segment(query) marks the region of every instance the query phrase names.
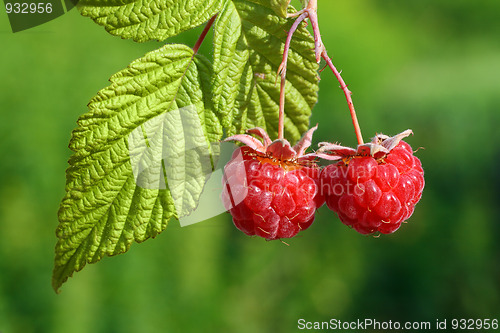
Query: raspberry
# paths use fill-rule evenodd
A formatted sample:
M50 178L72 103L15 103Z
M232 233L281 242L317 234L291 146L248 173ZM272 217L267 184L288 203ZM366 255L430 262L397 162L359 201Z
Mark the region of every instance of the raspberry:
M362 234L371 234L377 232L385 234L393 233L413 214L414 208L420 199L425 183L420 160L414 156L410 145L401 140L412 132L407 131L391 138L381 135L375 137L372 143L360 146L356 152L350 151L346 154L345 148L340 155L340 146L326 144L320 149L321 153L330 153L341 157L342 161L327 166L322 170L320 178L321 190L325 196L327 206L336 213L344 224L352 227Z
M293 149L286 140L277 140L271 143L266 133L260 129L255 129L248 131L262 137L264 144L260 144L254 138L247 135L240 135L231 137L225 140L237 140L250 145L235 150L231 159L224 169L222 200L225 207L232 215L234 224L238 229L251 236L256 235L269 240L294 237L299 231L307 229L313 222L316 209L324 203L324 197L319 194L319 169L311 160L312 155L302 155L310 143L310 137L315 129L313 127Z

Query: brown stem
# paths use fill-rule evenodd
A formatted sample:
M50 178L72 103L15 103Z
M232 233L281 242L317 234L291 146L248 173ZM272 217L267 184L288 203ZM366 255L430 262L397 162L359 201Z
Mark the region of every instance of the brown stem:
M283 73L282 75L280 85L280 94L279 109L278 130L278 139L284 139L284 114L285 94L285 88L286 80L283 76ZM282 71L285 72L287 71Z
M327 64L332 71L339 82L342 89L346 98L348 105L354 128L358 143L359 146L364 143L359 124L357 118L353 103L351 98L352 92L348 88L340 74L328 56L325 49L322 55L323 59L328 63Z
M194 55L197 54L198 51L201 45L207 34L214 22L217 16L217 14L213 16L212 16L208 22L207 23L204 29L200 35L193 48Z
M318 64L323 57L339 82L347 101L354 128L358 143L360 145L364 143L351 96L351 92L347 87L339 72L333 64L327 53L321 38L318 22L317 13L317 0L309 0L307 7L302 10L292 14L289 14L288 17L294 17L299 16L292 27L288 34L283 55L283 60L278 71L279 74L281 70L282 78L282 83L284 80L284 76L286 73L286 66L289 48L292 35L297 28L299 23L305 19L308 18L312 26L315 43L315 52L316 60ZM280 112L284 101L284 92L283 95L283 103L282 101L280 92Z
M285 95L286 73L287 62L290 45L293 34L296 30L301 22L307 17L307 13L302 13L293 24L291 28L288 33L284 48L283 57L282 63L280 65L278 71L278 75L281 74L280 89L279 113L278 134L278 139L284 139L284 117Z

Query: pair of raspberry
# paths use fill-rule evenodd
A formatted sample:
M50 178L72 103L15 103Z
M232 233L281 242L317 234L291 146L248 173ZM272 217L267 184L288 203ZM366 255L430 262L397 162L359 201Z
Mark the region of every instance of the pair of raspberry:
M316 126L307 132L301 140L293 147L284 138L272 142L264 129L256 128L247 131L261 138L260 141L249 135L236 135L226 139L240 142L246 145L234 151L232 158L224 169L222 200L225 207L231 214L236 227L248 235L255 235L271 240L293 237L313 223L316 210L326 202L327 206L337 214L342 222L363 234L384 233L391 233L397 230L401 224L412 215L415 205L420 199L424 185L423 171L419 159L413 155L411 147L401 139L411 134L410 129L393 137L378 134L370 143L361 145L354 149L334 144L320 143L320 148L316 153L304 154L311 143ZM315 162L318 157L336 161L321 170Z

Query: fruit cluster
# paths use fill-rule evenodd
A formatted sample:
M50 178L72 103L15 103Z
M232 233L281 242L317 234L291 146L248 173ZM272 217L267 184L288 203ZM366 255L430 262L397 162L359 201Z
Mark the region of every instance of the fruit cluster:
M419 159L413 155L412 147L401 139L413 133L409 130L392 137L377 135L370 143L361 145L355 149L327 143L320 143L320 148L316 153L304 154L310 143L315 127L307 132L299 143L293 147L284 139L271 141L265 131L259 128L253 129L248 132L261 137L260 141L249 135L238 135L225 139L245 143L243 147L236 149L231 159L224 169L222 200L226 208L231 214L236 227L248 235L255 235L271 240L294 237L298 232L306 229L313 223L316 210L326 201L327 206L336 213L342 222L362 234L385 233L393 233L412 215L415 206L421 197L424 185L423 170ZM321 158L336 161L320 170L316 163L317 158Z

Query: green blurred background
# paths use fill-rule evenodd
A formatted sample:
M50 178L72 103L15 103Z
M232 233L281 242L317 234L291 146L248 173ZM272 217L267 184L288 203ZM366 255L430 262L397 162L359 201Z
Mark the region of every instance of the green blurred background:
M81 17L75 9L50 23L13 35L4 10L0 14L0 332L61 332L297 332L297 320L327 321L334 317L343 321L367 318L397 321L432 321L448 318L500 318L500 208L499 143L500 133L500 0L351 0L347 1L319 0L319 17L325 45L351 90L365 139L379 132L392 135L411 127L415 134L407 140L414 147L425 147L417 152L424 165L427 183L422 199L410 221L395 234L376 238L362 236L342 225L325 206L319 210L315 224L287 245L247 237L233 227L228 214L182 229L176 220L157 239L133 246L128 253L86 267L67 282L57 296L50 285L58 205L64 194L66 160L71 156L67 145L78 116L86 111L86 103L106 85L109 77L148 51L159 47L159 43L138 44L109 35L89 19ZM345 100L331 72L323 71L318 101L311 122L320 122L315 141L336 140L351 146L356 143ZM173 39L193 46L200 28ZM210 40L206 40L201 52L210 56Z

